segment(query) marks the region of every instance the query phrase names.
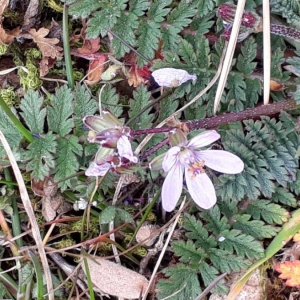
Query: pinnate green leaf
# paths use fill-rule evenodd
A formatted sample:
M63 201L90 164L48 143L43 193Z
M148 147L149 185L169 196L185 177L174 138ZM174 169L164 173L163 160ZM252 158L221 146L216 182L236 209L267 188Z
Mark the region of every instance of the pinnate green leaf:
M76 136L80 136L84 133L84 129L82 121L83 117L87 115L94 115L97 110L97 102L93 99L91 99L91 95L90 94L82 85L77 85L74 94L75 103L74 101L75 124L76 132Z
M23 118L26 124L32 133L36 133L39 134L43 133L44 128L44 124L46 113L46 108L41 109L41 108L43 104L44 100L41 96L40 98L37 91L29 90L25 95L21 102L20 109L22 110L21 115Z
M165 275L170 278L164 280L160 280L157 287L158 287L159 291L157 295L158 299L163 299L171 295L173 300L178 300L195 299L199 295L201 291L199 281L198 282L197 270L193 269L188 266L181 264L177 264L177 266L173 268L168 268L164 270Z
M131 102L129 114L131 118L139 114L143 107L144 107L149 104L151 94L148 92L146 87L145 86L141 86L137 88L137 89L133 94L133 98L134 98ZM132 126L133 129L140 129L147 128L151 127L152 124L153 114L149 114L151 108L149 108L138 117Z
M271 238L276 235L276 233L281 229L272 226L270 225L265 225L263 221L255 220L249 220L251 219L251 215L245 214L243 215L238 215L234 216L235 221L233 224L233 228L241 230L242 232L246 234L251 235L256 238L262 240L265 238Z
M65 86L63 86L56 90L56 94L51 96L51 102L52 106L48 108L48 115L47 117L49 129L54 132L63 137L71 131L74 125L73 120L69 117L73 114L72 104L73 96L70 89Z
M233 230L226 230L221 233L222 237L226 238L219 244L221 248L227 251L231 254L233 254L235 250L238 255L243 257L244 256L248 257L250 259L257 259L262 257L264 253L264 250L261 244L257 241L255 241L253 237L249 235L243 234L241 234L239 230Z
M262 219L266 221L267 223L272 224L282 224L288 220L289 212L280 206L281 205L271 203L267 200L259 200L257 201L252 201L247 207L245 212L250 214L254 219Z
M56 166L54 171L55 173L54 180L57 182L62 180L74 174L78 171L79 165L76 155L81 156L83 148L78 142L78 138L75 136L71 136L67 138L61 138L57 140ZM70 179L60 182L59 186L63 191L70 185Z
M24 155L24 159L29 161L26 166L27 171L32 171L31 175L36 181L43 180L45 177L50 175L51 170L55 168L54 153L56 152L57 142L55 141L55 137L50 131L46 135L39 138L35 138L29 145Z

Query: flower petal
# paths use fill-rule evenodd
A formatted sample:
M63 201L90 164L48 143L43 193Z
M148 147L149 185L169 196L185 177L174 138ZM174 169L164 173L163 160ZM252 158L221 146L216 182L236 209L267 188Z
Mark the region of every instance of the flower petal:
M214 130L209 130L211 131L206 131L199 134L192 138L188 144L188 147L196 148L200 148L208 145L214 142L220 138L220 135Z
M131 144L127 136L123 135L118 139L117 143L117 147L119 155L120 156L126 158L130 161L137 163L138 160L136 156L134 156L132 151Z
M176 146L170 148L167 152L162 163L162 166L165 172L169 172L169 171L174 165L178 158L178 155L180 151L180 148Z
M228 174L237 174L243 171L244 167L244 164L242 160L237 156L229 152L220 150L204 150L202 151L195 151L196 154L198 159L200 159L204 161L206 166L216 171Z
M108 163L103 164L99 166L97 165L95 164L97 163L92 162L88 169L85 171L85 175L88 176L104 176L106 173L111 167L112 166Z
M180 197L182 191L183 181L183 167L179 164L175 164L177 165L174 165L172 169L171 169L166 177L162 187L162 203L163 209L167 211L167 212L171 212L175 207Z
M187 187L190 194L195 203L200 207L206 209L210 209L215 204L217 199L214 187L209 177L205 173L201 173L192 178L190 173L188 172L188 168L185 168L185 175Z

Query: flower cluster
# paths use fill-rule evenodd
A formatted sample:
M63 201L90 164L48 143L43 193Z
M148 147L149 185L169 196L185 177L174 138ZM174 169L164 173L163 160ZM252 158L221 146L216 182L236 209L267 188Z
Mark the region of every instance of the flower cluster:
M87 127L91 129L88 135L88 141L92 143L99 143L101 146L96 154L94 162L88 168L85 173L88 176L103 176L109 169L113 169L117 170L122 168L126 163L130 162L137 163L138 159L133 153L130 142L130 128L122 125L122 124L110 111L103 111L101 116L87 115L89 116L84 117L83 122Z
M189 141L189 143L184 133L179 129L175 129L170 133L169 138L172 147L165 153L155 158L150 164L150 169L157 169L162 166L163 170L168 173L162 187L162 204L164 209L169 212L174 209L181 195L183 186L183 173L185 176L186 184L189 192L192 198L199 207L206 209L211 208L216 202L216 195L214 187L204 168L206 166L219 172L230 174L236 174L242 172L244 168L244 164L240 158L227 151L219 150L197 150L218 140L221 136L215 131L207 131L199 134Z

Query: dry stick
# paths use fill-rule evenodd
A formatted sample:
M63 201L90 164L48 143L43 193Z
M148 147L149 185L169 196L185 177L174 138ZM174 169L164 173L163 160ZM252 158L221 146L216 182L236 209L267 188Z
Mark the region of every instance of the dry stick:
M209 83L206 88L205 88L200 92L189 102L184 106L175 112L170 116L156 126L156 128L160 128L167 122L184 110L196 101L210 89L214 84L217 80L221 72L223 62L227 47L227 41L224 46L223 52L221 57L219 67L215 75L211 81ZM155 134L148 134L136 149L135 153L137 156L151 138Z
M204 298L210 291L212 289L218 284L218 282L228 275L228 273L224 273L222 274L213 280L206 288L197 298L194 299L196 300L200 300Z
M269 103L270 91L271 67L271 52L270 37L271 39L270 32L270 5L269 0L263 0L263 61L264 83L264 105L266 105Z
M10 161L15 177L17 181L20 193L21 198L25 209L30 221L32 228L32 234L36 244L41 261L43 266L49 300L54 300L54 296L52 280L50 271L45 251L40 234L39 228L37 223L31 203L22 175L14 157L10 147L6 139L1 130L0 131L0 139Z
M239 0L237 5L236 12L229 41L228 43L228 47L224 61L224 62L219 82L216 93L214 105L214 114L216 114L226 83L227 79L231 66L232 60L236 45L240 27L241 22L245 4L246 0Z
M165 242L165 244L161 252L154 269L153 271L147 287L147 288L143 297L142 300L146 300L146 298L151 287L153 281L155 277L160 264L162 259L164 255L170 240L172 236L176 226L180 217L181 213L178 213L176 218L172 226L167 238ZM181 212L181 210L184 206L186 197L185 197L182 202L180 207L179 212Z

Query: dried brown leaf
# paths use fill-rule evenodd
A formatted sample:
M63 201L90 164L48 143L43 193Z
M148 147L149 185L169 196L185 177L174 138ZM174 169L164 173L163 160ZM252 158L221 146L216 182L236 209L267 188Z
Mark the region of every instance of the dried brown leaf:
M95 38L97 39L85 39L83 44L82 47L77 49L78 53L81 54L86 54L84 55L92 54L96 52L100 49L100 38Z
M24 21L23 23L22 30L27 32L30 28L34 26L37 20L39 4L39 0L30 0L29 4L24 17Z
M54 67L56 60L57 59L53 59L50 57L43 57L39 64L40 66L40 76L43 77L47 75L50 69Z
M9 0L0 0L0 17L2 16L9 3Z
M56 38L46 38L49 32L49 29L44 28L40 28L37 32L35 29L31 29L29 32L31 36L34 41L38 46L42 53L43 58L44 57L52 57L50 58L54 59L57 57L61 57L63 48L60 48L62 47L55 45L59 43L59 40Z
M20 32L20 29L18 28L12 29L14 30L8 31L4 30L1 23L0 24L0 45L7 45L7 46L11 44L15 38L19 36Z
M73 209L72 205L69 203L65 201L63 196L58 194L58 195L51 197L43 197L42 200L42 214L46 221L48 222L53 220L56 216L56 214L63 214Z
M93 259L89 258L87 260L92 281L94 285L104 292L111 295L128 299L136 299L143 295L148 285L148 280L143 276L138 273L119 265L99 257L94 257ZM83 267L85 273L87 271Z
M96 84L97 83L101 80L101 76L104 71L106 67L105 63L108 59L107 55L103 54L101 55L100 55L95 59L90 62L88 71L88 75L87 80L85 80L86 83L90 85Z

